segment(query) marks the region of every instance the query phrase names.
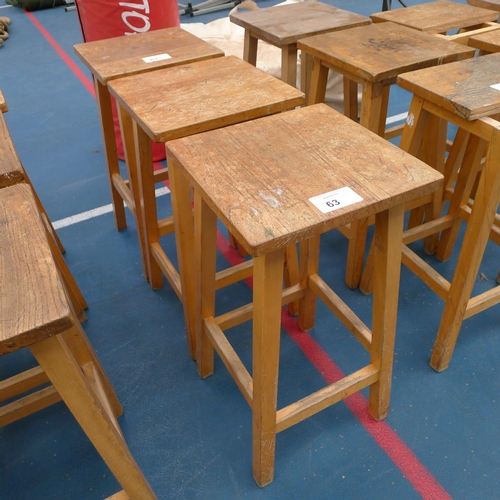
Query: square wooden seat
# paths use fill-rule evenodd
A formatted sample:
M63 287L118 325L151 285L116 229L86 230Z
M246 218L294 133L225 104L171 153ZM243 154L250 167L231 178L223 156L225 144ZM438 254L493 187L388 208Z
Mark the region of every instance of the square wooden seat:
M499 14L493 10L451 1L436 1L415 5L402 9L398 9L376 13L369 16L374 23L385 22L391 22L403 25L423 32L446 35L449 40L467 44L468 37L472 34L488 31L499 27L496 22Z
M150 284L155 290L163 285L162 273L166 277L179 297L183 295L177 270L160 245L160 237L174 232L174 221L172 216L159 220L154 192L155 179L153 175L150 141L163 142L294 108L304 103L304 93L236 57L231 56L147 73L109 82L110 91L121 108L122 122L130 124L124 130L128 164L136 171L137 189L143 210L144 259ZM246 263L243 268L251 274L251 267ZM194 356L194 342L189 349ZM172 189L172 198L176 195Z
M496 30L491 32L475 35L470 37L469 42L469 46L473 47L479 50L479 54L482 55L493 53L500 52L500 31Z
M500 93L497 89L500 78L500 53L450 64L446 66L426 69L402 75L398 79L398 85L414 94L400 146L405 151L417 155L427 131L426 126L430 116L434 115L458 127L457 136L444 167L445 181L441 207L443 212L436 215L427 210L425 222L410 228L404 233L402 262L429 286L445 303L430 362L435 371L442 371L448 367L464 320L500 302L500 286L495 286L484 292L473 296L473 288L489 238L500 246L500 216L497 212L500 199L500 121L491 117L500 116ZM414 251L409 248L409 244L435 234L440 235L435 255L441 261L449 259L455 248L460 227L464 221L466 225L460 247L456 251L457 259L452 280L448 281Z
M443 176L416 158L402 154L398 148L323 104L319 104L172 141L167 144L167 157L171 171L171 184L176 194L173 205L181 270L195 268L193 273L181 273L182 287L187 290L186 303L194 312L197 352L196 360L200 375L204 378L213 372L215 347L251 408L253 417L253 473L260 487L273 481L276 434L364 387L370 387L370 412L376 420L384 418L388 413L399 282L401 235L405 202L439 189ZM282 305L299 298L299 326L306 330L314 327L316 297L321 298L370 353L370 363L358 371L284 408L277 410L277 387L280 344L280 326ZM375 238L377 242L376 289L373 302L373 319L371 331L318 275L319 245L321 234L370 215L376 215ZM216 317L214 308L215 284L216 228L217 217L233 232L254 260L253 302L236 310L225 312ZM252 369L245 367L223 332L252 318L253 322ZM284 251L287 245L300 242L301 282L282 291ZM188 198L191 185L194 191L194 222L191 205L182 201Z
M281 5L257 10L238 12L230 14L230 20L245 29L243 60L255 65L257 61L258 41L261 40L281 49L281 79L293 86L297 86L297 42L301 39L312 35L336 31L367 24L371 22L367 17L315 1L307 1L285 5ZM306 93L309 86L308 79L307 62L302 57L301 88Z
M127 168L127 179L120 172L112 108L112 101L107 87L109 82L121 78L155 70L223 56L222 51L177 26L143 33L78 44L74 46L75 53L92 73L94 80L96 95L102 133L113 208L117 229L122 230L127 227L124 202L137 220L141 218L139 205L130 188L130 173ZM155 174L159 182L167 177L165 171L160 170Z
M313 69L308 100L310 104L324 101L329 68L345 77L345 114L356 121L358 117L357 84L361 84L362 92L360 124L381 136L390 138L400 133L401 127L387 132L385 126L391 85L395 84L398 75L413 70L473 57L474 49L440 39L435 36L392 23L379 23L316 36L298 41L298 47L313 56ZM350 240L346 274L346 284L352 288L359 286L362 270L366 240L368 221L362 221L342 230ZM444 137L438 147L444 148L446 144ZM428 154L435 154L431 149Z
M28 347L39 364L38 368L0 382L0 401L8 400L49 381L52 385L3 405L0 409L0 425L4 425L39 410L59 399L63 400L110 469L124 490L116 498L156 499L155 495L129 451L116 419L123 411L115 393L67 298L48 244L45 230L30 186L22 183L0 189L0 219L2 223L2 236L0 240L0 309L2 313L2 327L0 331L0 356Z

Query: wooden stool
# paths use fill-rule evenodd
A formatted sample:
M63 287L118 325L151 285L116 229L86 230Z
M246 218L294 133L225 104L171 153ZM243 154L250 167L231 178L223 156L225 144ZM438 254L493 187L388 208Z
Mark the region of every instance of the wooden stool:
M78 321L71 310L50 251L44 227L37 209L36 201L29 186L24 183L0 189L0 219L2 223L2 237L0 241L0 259L2 291L0 295L0 309L2 313L2 327L0 331L0 355L7 354L27 346L41 366L34 372L3 381L0 386L0 400L9 399L48 380L53 386L43 390L42 395L35 393L3 406L0 412L0 425L4 425L46 406L59 398L64 401L123 488L120 498L156 499L156 497L130 453L115 418L123 412L115 393L98 359Z
M120 172L113 119L111 99L107 87L109 82L124 77L150 71L223 56L222 51L178 27L172 27L129 36L125 36L74 45L74 49L77 55L92 73L94 79L108 174L111 191L111 196L117 230L124 230L127 226L124 205L125 203L134 216L138 230L142 226L136 222L141 219L139 201L130 188L130 170L127 165L127 181ZM154 174L159 182L169 177L163 169Z
M143 210L143 230L145 241L147 275L152 289L162 287L162 273L164 274L181 300L183 295L178 272L160 245L160 237L174 232L174 217L158 220L154 187L156 180L153 175L150 141L162 142L291 109L304 103L303 93L243 61L236 57L224 57L138 75L110 82L108 86L120 107L123 123L127 122L132 125L123 128L125 137L128 164L136 169L137 189ZM228 277L221 278L220 287L243 278L235 275L232 280ZM250 265L246 263L234 270L243 269L247 276L252 273ZM194 356L194 338L188 338L189 351ZM137 164L132 161L136 154ZM172 190L172 199L176 196Z
M192 294L186 297L187 306L196 310L197 364L202 378L212 374L215 347L251 407L253 416L253 471L258 486L264 486L273 480L276 434L364 387L370 387L370 412L375 419L383 419L388 413L400 270L399 252L405 202L436 190L442 182L442 175L409 155L402 157L399 149L323 104L319 104L169 142L167 152L172 186L175 190L174 215L179 225L178 254L184 270L194 266L194 274L181 273L183 287ZM282 304L300 297L299 326L307 331L314 326L316 296L323 300L370 353L370 364L299 401L277 411L277 384ZM376 218L375 237L377 244L376 289L371 332L318 275L318 266L320 234L373 214ZM237 237L254 260L253 303L214 318L216 234L216 218L221 219ZM250 375L222 331L253 318L253 366ZM301 242L301 283L282 291L284 249L293 242ZM190 185L195 189L194 222L191 207L181 201L189 196Z
M329 68L344 75L345 81L344 96L351 96L346 98L345 114L356 121L358 116L357 101L357 84L362 84L362 94L360 124L381 136L391 138L400 133L401 127L386 132L385 126L389 97L390 86L395 83L397 75L420 68L473 57L474 49L456 44L452 44L435 36L392 23L379 23L312 37L298 42L298 46L302 51L313 55L313 69L308 104L324 101L328 72ZM369 221L364 220L341 230L349 239L349 249L346 274L346 283L351 289L359 286L362 270ZM445 137L438 143L443 151L428 151L428 154L440 155L444 157ZM435 123L436 134L445 135Z
M84 321L86 318L84 311L88 306L86 301L67 264L63 256L64 248L24 168L17 154L4 118L2 113L0 113L0 189L20 183L26 183L31 187L46 230L52 253L72 301L73 306L80 321Z
M266 42L281 49L282 54L281 63L281 79L293 86L297 86L297 42L301 39L312 35L336 31L367 24L371 22L367 17L340 9L317 1L306 1L292 4L230 14L230 20L245 29L243 59L256 66L257 59L258 39ZM308 62L302 57L301 88L306 93L309 85L306 79Z
M479 50L479 55L483 55L500 52L500 31L494 31L487 33L481 34L470 37L469 42L469 46L473 47Z
M385 22L393 22L424 32L445 35L448 40L457 42L467 45L469 37L475 34L495 30L500 27L496 22L498 18L498 12L469 5L448 1L437 1L411 6L406 8L376 13L370 16L374 23ZM448 33L456 31L459 33Z
M467 133L457 145L463 148L460 165L456 165L455 150L451 151L445 170L444 199L450 203L446 211L441 217L434 218L404 232L403 259L404 264L427 284L446 303L432 353L430 364L437 372L448 368L463 320L476 314L500 302L500 285L472 298L473 288L489 237L500 246L500 216L497 212L500 196L500 173L497 160L500 156L500 122L490 117L500 113L500 93L490 86L500 83L500 53L474 59L453 63L441 68L431 68L403 75L398 78L398 85L414 94L401 142L401 149L417 155L424 136L429 115L434 115L458 126L459 130ZM462 221L467 222L451 284L406 245L432 234L441 233L436 253L438 260L447 260L452 253Z

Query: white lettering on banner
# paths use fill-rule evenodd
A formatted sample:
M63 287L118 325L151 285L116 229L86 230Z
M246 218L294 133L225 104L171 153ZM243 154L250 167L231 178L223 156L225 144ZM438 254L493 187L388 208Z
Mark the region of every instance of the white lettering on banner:
M138 13L134 12L122 12L122 19L127 26L135 32L141 33L149 31L151 24L148 17L143 14ZM132 17L140 19L144 22L144 27L137 27L131 24L128 20L129 17ZM124 33L127 34L132 34L130 33Z
M132 9L144 10L147 14L150 12L148 0L143 0L143 4L131 3L123 2L119 2L119 5L123 7L129 7Z
M119 2L119 6L129 8L134 10L122 12L121 16L123 21L132 32L125 32L124 35L130 35L136 33L143 33L149 31L151 27L149 17L145 15L150 13L150 9L148 0L142 0L142 3ZM136 10L145 11L145 14L136 11ZM138 19L139 21L139 26L136 26Z

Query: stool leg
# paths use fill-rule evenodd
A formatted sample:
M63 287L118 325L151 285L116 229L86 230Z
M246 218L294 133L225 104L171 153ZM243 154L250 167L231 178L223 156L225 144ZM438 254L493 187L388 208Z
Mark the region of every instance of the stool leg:
M326 93L327 80L328 76L329 69L321 64L321 60L315 57L313 59L312 67L311 80L307 105L315 104L324 102Z
M402 232L404 217L404 205L399 205L376 215L375 232L374 238L375 244L373 286L374 284L371 355L371 363L377 367L379 371L378 381L370 386L369 399L369 412L377 421L387 416L389 408L395 335L397 316L401 261Z
M49 338L30 347L31 351L74 416L118 481L122 486L130 498L155 499L155 495L132 456L125 442L108 415L68 349L62 337L58 335Z
M169 157L169 175L173 218L174 222L179 271L181 281L182 299L188 348L191 358L196 359L195 307L196 302L195 295L195 281L193 255L194 227L190 185L187 179L177 167L177 160Z
M254 477L258 485L262 487L272 482L274 475L274 469L276 426L277 391L279 363L281 303L283 272L283 248L260 257L254 258L254 279L253 302L254 307L253 326L253 368L252 372L253 382L252 418L253 422L253 469Z
M297 48L296 44L292 44L282 47L281 60L281 80L285 82L294 87L298 86L297 85Z
M135 217L136 227L139 240L139 245L143 267L144 276L149 280L148 271L146 264L147 259L146 255L142 208L139 194L137 170L137 160L134 145L134 135L132 119L129 114L125 111L121 105L117 103L117 107L119 115L123 146L124 148L128 182L128 190L131 196L129 200L129 207Z
M305 95L306 102L308 102L309 96L309 90L310 86L312 69L313 61L313 57L309 54L303 51L302 50L300 55L301 61L300 84L300 88Z
M199 375L204 378L212 374L214 370L214 347L206 335L204 327L204 319L215 316L215 286L217 217L195 190L194 256L195 260L194 264L195 276L195 301L196 313L195 317L196 347L196 358Z
M96 98L100 117L101 129L103 139L109 184L110 184L111 198L115 219L115 223L118 230L122 230L127 228L125 210L123 200L114 186L113 181L113 177L119 174L119 165L114 127L111 101L111 97L106 86L95 79Z
M384 85L379 83L365 82L363 84L360 121L361 125L382 137L385 135L385 124L387 113L390 89L390 85Z
M437 249L436 257L440 260L444 261L450 258L462 222L459 216L460 208L467 205L473 188L481 168L481 162L484 156L487 145L486 141L480 139L476 136L470 136L467 148L457 179L448 211L448 215L454 216L454 221L452 226L442 232Z
M399 147L413 156L417 157L422 143L429 116L429 112L423 108L423 99L419 97L414 96L411 102L406 123L404 127ZM371 294L373 285L372 277L373 271L373 252L371 249L361 279L359 287L363 294Z
M497 130L492 138L481 176L477 193L468 222L443 314L431 357L430 364L438 372L445 370L449 365L458 336L481 262L488 241L500 198L500 175L498 175L498 158L500 158L500 134Z
M258 39L252 36L249 30L245 30L244 38L243 59L248 62L254 66L256 66L257 61L257 57Z
M311 275L318 274L319 268L320 240L320 236L305 240L300 243L300 264L301 283L304 290L304 295L300 300L298 324L302 330L307 331L314 327L317 297L309 286L309 278Z
M136 163L138 186L140 203L142 208L142 225L144 229L144 246L146 257L147 277L153 290L160 289L163 285L163 275L160 267L153 255L152 248L155 244L159 246L159 234L157 208L155 194L155 180L153 166L152 145L151 140L140 126L135 122L133 123L135 148L136 154Z
M352 120L357 122L359 114L358 93L358 83L350 78L343 77L343 83L344 105L344 115Z
M300 279L299 265L297 247L294 243L294 245L289 245L285 250L284 275L284 281L285 287L289 287L299 283ZM291 315L296 316L299 310L299 301L295 301L288 304L288 311Z
M390 87L388 85L374 84L370 82L363 82L363 94L361 110L360 124L384 138L385 133L385 118L387 114ZM349 234L349 241L345 281L347 286L352 289L359 287L362 275L364 255L366 246L368 223L368 219L364 219L351 223Z
M75 323L75 327L61 334L68 348L78 365L82 367L86 365L92 364L97 372L100 381L106 394L106 397L109 402L114 415L117 417L123 414L123 409L111 383L85 332L81 326Z

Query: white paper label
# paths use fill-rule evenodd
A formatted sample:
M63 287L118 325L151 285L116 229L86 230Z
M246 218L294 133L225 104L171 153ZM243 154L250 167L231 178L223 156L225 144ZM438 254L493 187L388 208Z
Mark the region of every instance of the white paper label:
M500 90L500 83L492 85L490 87L496 90Z
M310 198L309 201L319 209L323 213L327 213L347 206L363 200L363 199L349 187L345 187Z
M142 58L144 62L148 63L160 61L170 59L171 57L169 54L165 53L163 54L161 54Z

